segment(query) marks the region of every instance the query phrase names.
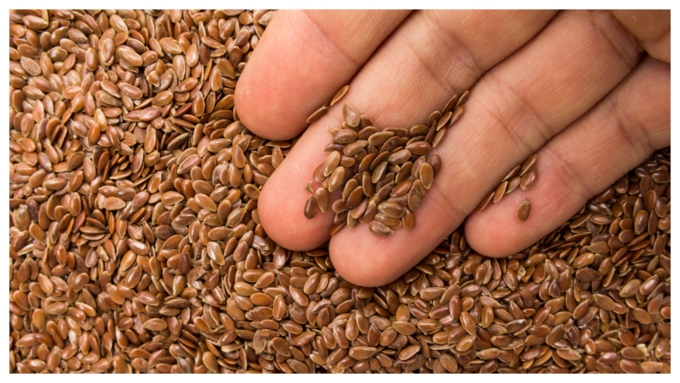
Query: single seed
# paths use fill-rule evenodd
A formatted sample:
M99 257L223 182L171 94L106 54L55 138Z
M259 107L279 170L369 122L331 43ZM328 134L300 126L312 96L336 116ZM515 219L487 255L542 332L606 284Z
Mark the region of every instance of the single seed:
M345 146L343 151L344 155L349 156L353 156L358 154L365 148L368 143L367 141L363 140L357 140Z
M460 105L455 108L455 109L449 121L448 127L452 127L463 115L465 111L465 105Z
M360 117L358 114L351 105L347 102L345 102L343 109L343 117L345 122L351 127L356 128L360 123Z
M333 134L333 141L334 143L343 144L348 144L356 140L357 136L357 132L351 129L341 129L338 131L334 133L336 134Z
M314 196L309 196L309 197L305 205L304 214L307 219L313 219L317 212L317 202Z
M361 202L364 197L363 187L361 186L357 186L357 187L353 189L351 193L350 192L345 202L345 208L347 209L351 209L355 207Z
M508 194L515 190L519 186L521 181L521 177L519 176L515 176L508 181L504 181L504 182L508 182L507 186L505 190L505 194Z
M369 224L369 228L370 232L379 237L388 237L392 235L393 231L388 227L381 223L377 221L374 221Z
M517 218L520 222L524 222L529 217L531 209L531 204L529 199L525 197L525 200L521 203L519 208L517 212Z
M521 166L521 168L519 172L519 176L522 176L527 173L532 166L534 166L535 162L536 162L537 156L536 154L532 154Z
M338 167L341 159L341 154L337 151L333 151L328 155L324 161L322 169L324 178L332 174L334 170ZM315 182L320 182L319 180Z
M382 180L387 170L387 165L389 164L386 161L382 162L374 169L371 177L371 181L375 184L376 184L381 180Z
M392 218L400 218L404 216L405 212L405 208L401 205L395 202L388 201L378 204L378 210Z
M458 100L459 96L458 94L454 94L451 98L445 105L441 112L443 114L447 113L452 110L456 104Z
M527 171L522 177L520 183L520 188L525 191L531 189L535 183L536 182L537 174L537 169L535 166L531 166Z
M395 135L394 132L386 131L382 131L384 132L378 132L368 137L368 144L373 145L371 146L377 147L382 146L387 140L391 138Z
M509 182L505 181L499 185L495 191L493 199L493 203L498 203L503 197L506 193L507 187L508 187L508 183Z
M408 150L413 154L419 156L423 156L427 154L430 150L431 148L430 144L424 141L418 141L420 142L415 142L410 144L405 148Z
M332 106L340 100L346 94L349 89L349 85L345 85L334 95L330 102L330 106Z
M410 179L406 179L402 181L395 185L390 194L391 197L398 197L406 194L410 190L413 183L414 182Z
M415 227L416 222L415 215L408 208L404 208L405 212L402 218L402 223L404 228L408 231L412 231Z
M459 98L454 109L458 108L459 106L463 106L467 100L469 96L469 92L467 89Z
M328 105L324 105L318 109L309 116L306 121L307 124L311 124L317 121L325 114L329 107Z
M419 175L420 181L425 189L429 190L432 184L434 177L434 171L431 164L425 162L420 165Z
M104 200L104 201L103 205L104 209L111 211L123 209L121 208L125 207L125 202L119 198L115 197L109 197Z
M443 139L447 129L445 127L437 132L433 140L432 145L433 148L436 148Z
M330 197L328 193L328 191L323 188L320 188L316 190L315 196L316 201L318 204L318 206L322 213L326 212L329 206L330 202Z
M337 167L333 172L330 177L329 185L328 186L328 190L329 192L333 192L340 189L344 180L345 174L345 168L343 167Z
M412 211L416 211L420 208L421 204L427 190L422 185L420 180L416 180L412 185L411 189L408 194L408 208Z

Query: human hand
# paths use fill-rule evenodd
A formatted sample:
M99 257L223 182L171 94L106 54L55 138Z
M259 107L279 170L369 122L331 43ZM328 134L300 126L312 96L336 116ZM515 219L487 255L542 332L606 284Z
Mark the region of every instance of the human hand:
M493 257L508 256L536 242L573 216L590 199L649 156L654 150L670 145L670 11L657 11L278 11L244 70L236 90L236 109L245 126L257 135L274 140L289 139L305 132L262 190L258 212L266 232L276 243L293 250L311 250L328 241L334 215L331 211L307 221L302 211L309 194L304 189L314 170L327 156L323 149L332 139L327 129L341 125L343 102L350 102L359 113L370 116L379 129L422 124L433 110L441 109L452 95L472 87L465 114L433 152L442 158L442 168L416 215L417 226L411 231L399 230L389 238L375 237L364 224L335 234L329 244L333 265L344 278L358 285L377 286L390 282L419 262L465 220L466 240L476 252ZM518 190L477 214L476 207L497 185L502 176L533 153L538 153L539 182L529 191ZM346 96L309 128L304 121L347 83L351 87ZM532 202L531 216L523 224L516 219L517 208L527 196Z

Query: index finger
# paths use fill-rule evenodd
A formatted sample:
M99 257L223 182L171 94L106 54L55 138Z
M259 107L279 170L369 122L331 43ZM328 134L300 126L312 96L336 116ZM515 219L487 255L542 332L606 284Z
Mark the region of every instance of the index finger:
M331 99L336 92L350 80L382 42L411 12L382 10L372 11L360 10L323 11L279 10L252 55L237 85L235 100L239 118L249 130L262 137L274 140L286 140L298 135L307 127L305 122L312 113Z

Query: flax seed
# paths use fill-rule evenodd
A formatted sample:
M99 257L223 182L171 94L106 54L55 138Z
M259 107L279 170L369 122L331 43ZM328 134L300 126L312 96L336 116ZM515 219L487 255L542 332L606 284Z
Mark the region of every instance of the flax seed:
M531 189L535 183L537 178L537 169L535 166L531 166L522 177L520 181L520 188L525 191Z
M517 218L520 222L524 222L529 216L531 209L531 204L529 199L525 197L525 199L521 204L517 212Z
M315 198L318 204L319 209L322 213L326 212L329 206L330 201L330 197L327 190L323 189L324 188L321 188L317 189L315 194Z
M332 106L336 103L341 99L342 99L349 89L349 85L345 85L334 95L330 102L330 106Z
M360 116L356 111L349 103L345 102L343 109L343 116L344 120L350 127L355 128L360 125Z
M493 199L493 203L498 203L506 193L508 185L508 181L505 181L500 184L495 191Z
M379 237L388 237L392 235L393 231L388 227L381 223L377 221L374 221L369 224L369 230L375 235Z
M317 202L314 196L309 196L309 197L306 203L304 212L306 219L310 219L314 218L317 212Z

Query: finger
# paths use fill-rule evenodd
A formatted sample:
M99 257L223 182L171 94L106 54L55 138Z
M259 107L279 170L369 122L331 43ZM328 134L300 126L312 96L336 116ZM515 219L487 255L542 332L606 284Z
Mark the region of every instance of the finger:
M552 11L487 11L421 11L413 14L384 44L352 81L351 105L361 105L363 114L370 116L379 128L394 126L408 127L425 122L432 111L442 108L452 95L468 89L489 69L518 49L538 33L556 13Z
M396 126L408 126L426 121L428 114L436 108L441 108L452 95L451 85L441 86L443 82L460 84L459 90L470 86L479 75L523 45L545 26L554 13L542 11L529 12L523 11L458 11L445 13L445 17L438 14L418 13L409 18L402 29L375 54L382 61L380 66L367 65L372 68L368 74L359 73L351 84L353 90L347 97L348 101L358 107L360 112L376 118L377 127L388 127L390 121L402 121ZM311 177L313 170L325 157L322 147L330 142L329 127L335 127L342 120L341 111L332 108L326 116L307 131L293 148L286 159L264 186L259 202L259 216L266 231L273 240L287 248L296 249L311 249L326 242L333 219L332 213L318 214L312 221L304 218L303 207L308 195L303 189ZM412 246L411 262L434 247ZM412 235L402 230L399 235L390 238L390 242L399 237ZM414 233L420 233L425 227L419 223ZM358 227L350 231L358 235L364 228ZM428 58L428 70L419 56ZM439 51L434 56L426 52L431 49ZM424 29L435 35L419 34ZM443 238L444 233L440 227L437 235ZM431 70L440 71L433 78ZM375 265L381 262L371 258ZM438 205L443 201L440 194ZM399 42L407 37L408 42ZM438 26L446 26L446 31Z
M235 96L236 108L241 120L249 130L260 136L275 140L290 139L300 134L306 127L306 119L316 110L329 101L338 90L347 83L386 37L403 21L410 11L358 11L352 10L322 11L280 10L259 42L238 83Z
M489 206L481 213L472 214L466 221L465 230L467 241L475 250L489 256L509 255L528 247L557 228L579 211L586 202L650 156L653 151L670 145L670 65L648 57L630 75L601 102L585 116L552 140L538 152L537 166L540 177L534 187L527 191L519 189L503 198L498 204ZM520 223L516 218L517 208L526 197L531 200L531 212L527 221Z
M334 265L343 277L355 283L366 282L377 279L371 265L383 263L384 267L383 276L386 282L401 275L431 251L475 209L481 200L515 164L522 161L588 110L612 89L631 71L641 56L641 48L633 43L626 31L608 12L564 12L559 15L537 36L520 50L484 75L472 90L465 115L436 150L443 162L441 173L426 196L433 203L423 206L416 214L417 228L423 224L423 232L400 232L384 243L364 231L341 231L331 242L331 255ZM373 247L367 245L357 249L362 243L373 243Z
M617 10L611 12L628 31L637 38L648 53L653 57L662 61L670 63L671 22L669 10Z

